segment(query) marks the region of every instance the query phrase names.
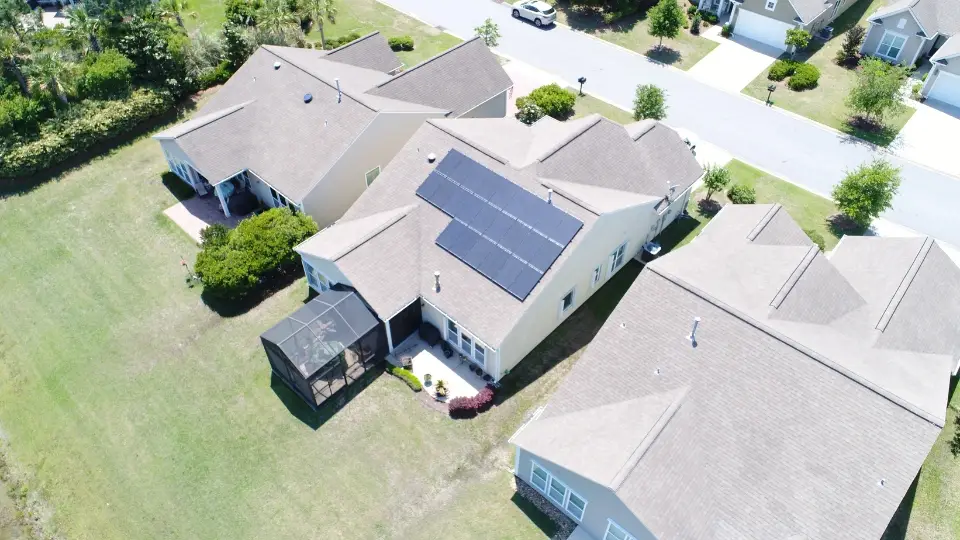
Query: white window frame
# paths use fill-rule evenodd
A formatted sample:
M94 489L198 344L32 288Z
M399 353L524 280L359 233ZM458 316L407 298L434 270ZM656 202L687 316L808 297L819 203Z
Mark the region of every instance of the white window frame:
M457 324L453 319L446 317L446 324L444 336L446 341L449 343L472 362L480 367L487 372L486 363L485 365L487 351L491 350L486 344L481 341L473 334ZM469 347L464 346L465 341L469 343ZM451 325L456 330L451 330Z
M378 164L378 166L370 170L365 173L365 178L366 186L368 187L374 182L381 172L381 168ZM371 179L371 174L374 176Z
M626 251L627 243L626 241L614 250L610 257L609 274L611 276L626 263ZM619 264L616 263L619 259Z
M897 62L907 44L909 37L903 34L889 30L886 30L877 46L875 53L878 56L882 58ZM903 42L899 48L897 55L894 57L886 55L880 52L881 48L884 46L884 42L887 38L889 34L894 39L899 38L903 39ZM892 46L892 42L887 48L887 52L889 52Z
M531 460L531 468L529 477L531 486L542 494L576 522L580 523L584 517L589 501L581 495L573 490L566 484L558 479L548 470L535 461ZM571 494L584 503L579 515L569 510ZM550 492L550 488L554 483L560 486L564 489L564 494L561 501L558 501L551 496ZM534 480L535 474L539 470L544 474L545 478L543 487L539 486Z
M603 269L604 265L601 264L594 268L591 278L591 288L595 288L602 279Z
M445 331L446 341L454 343L459 345L459 327L456 322L451 319L447 318L447 321ZM453 333L455 339L451 339L450 334Z
M331 285L330 281L323 273L319 271L305 259L301 258L302 263L306 277L307 277L308 285L318 292L323 292L329 290Z
M608 519L608 525L605 532L603 540L638 540L633 536L621 526L611 519ZM624 536L616 536L611 534L611 529L616 529L620 533Z
M778 1L779 0L765 0L765 9L769 11L775 11Z
M567 315L575 309L576 303L576 287L574 287L562 296L559 305L559 311L558 316L562 318ZM570 297L570 304L567 306L564 305L565 301L568 296Z

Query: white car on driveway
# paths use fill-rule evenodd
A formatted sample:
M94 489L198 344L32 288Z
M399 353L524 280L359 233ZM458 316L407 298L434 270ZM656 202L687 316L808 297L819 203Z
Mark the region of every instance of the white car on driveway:
M522 18L531 21L535 26L539 27L549 25L555 22L557 13L553 6L545 2L538 0L528 1L530 0L521 0L513 5L512 14L514 18Z

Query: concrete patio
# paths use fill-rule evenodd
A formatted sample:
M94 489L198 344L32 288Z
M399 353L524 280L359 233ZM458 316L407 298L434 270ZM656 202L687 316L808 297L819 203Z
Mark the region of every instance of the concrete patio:
M200 242L200 231L213 223L220 223L230 228L234 228L244 216L226 217L220 209L218 199L213 196L201 197L195 196L164 210L164 214L168 217L197 242Z
M487 384L482 378L469 369L470 361L465 359L461 362L459 353L455 351L451 358L445 358L439 343L432 348L415 335L407 339L396 348L393 355L395 359L394 363L401 363L401 358L412 357L412 372L424 385L424 391L436 398L436 384L438 380L443 380L448 390L447 401L456 397L474 397ZM431 375L431 382L429 386L425 381L427 373Z

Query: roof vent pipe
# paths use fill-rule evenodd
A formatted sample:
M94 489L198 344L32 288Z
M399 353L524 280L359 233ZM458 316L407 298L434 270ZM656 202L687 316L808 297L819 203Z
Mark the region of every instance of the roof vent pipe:
M694 344L696 344L696 334L698 326L701 321L701 317L695 317L690 335L688 336L688 340Z
M342 92L341 90L339 78L335 78L334 80L336 84L337 92L337 102L341 104L342 98Z
M277 62L274 62L273 66L275 70L279 69L281 67L281 63L279 61L275 61Z
M552 188L547 190L547 200L548 204L553 204L552 199L553 194L553 190Z
M435 282L435 292L439 293L440 291L440 274L439 270L434 272Z
M430 153L427 155L427 159L429 163L431 163L435 162L436 158L436 154L432 153Z

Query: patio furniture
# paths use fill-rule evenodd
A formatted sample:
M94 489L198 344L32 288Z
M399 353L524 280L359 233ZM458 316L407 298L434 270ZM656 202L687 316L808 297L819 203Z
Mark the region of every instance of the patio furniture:
M451 358L453 353L453 349L452 348L447 342L443 341L442 343L441 341L441 348L445 358Z

